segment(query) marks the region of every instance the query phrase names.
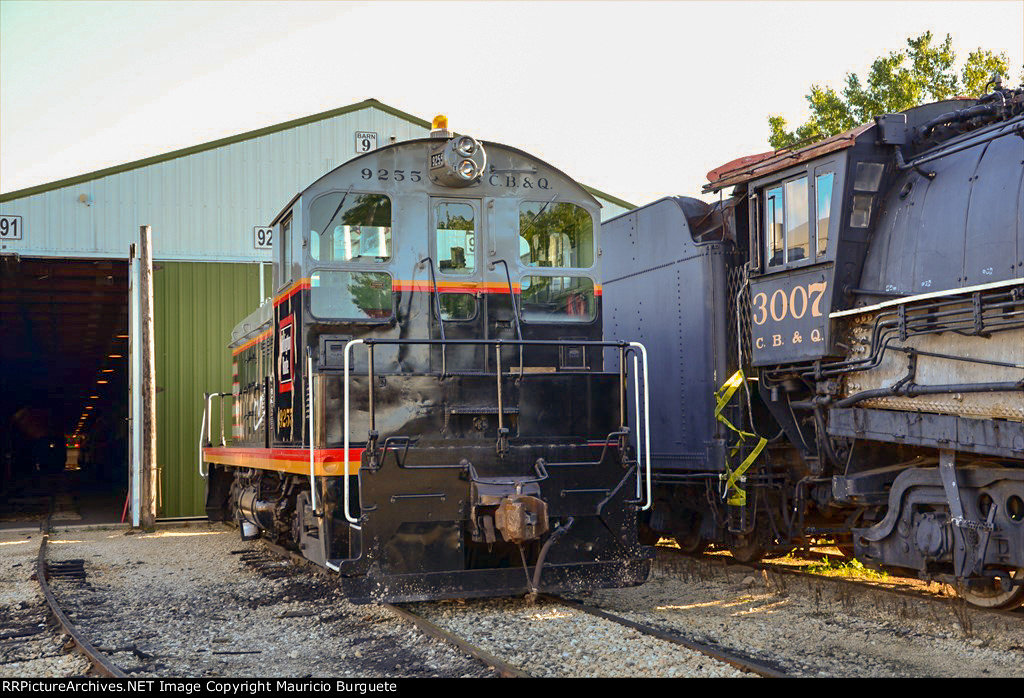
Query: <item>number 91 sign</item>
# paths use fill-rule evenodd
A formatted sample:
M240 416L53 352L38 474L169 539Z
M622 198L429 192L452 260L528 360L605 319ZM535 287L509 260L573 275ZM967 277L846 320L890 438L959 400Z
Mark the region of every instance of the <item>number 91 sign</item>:
M22 216L0 215L0 240L21 240L23 233Z

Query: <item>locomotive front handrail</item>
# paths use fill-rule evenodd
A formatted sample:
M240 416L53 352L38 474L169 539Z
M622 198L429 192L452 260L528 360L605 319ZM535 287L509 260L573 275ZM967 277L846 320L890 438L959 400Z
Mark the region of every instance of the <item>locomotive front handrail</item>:
M423 264L424 262L428 262L427 266L430 275L432 292L432 297L438 318L438 326L442 341L445 339L444 321L439 300L439 291L434 272L434 263L432 257L426 256L420 260L419 264ZM446 374L446 356L445 347L442 346L441 361L442 359L442 374Z
M212 416L210 413L212 405L212 399L215 397L223 397L231 395L231 393L212 392L204 393L204 407L201 424L198 447L198 471L200 476L204 479L208 477L208 471L204 471L204 465L203 452L204 444L208 446L212 446ZM221 447L226 444L223 429L223 400L221 400Z
M645 511L651 508L653 502L652 489L652 479L650 448L649 403L648 361L646 349L641 343L631 341L628 345L639 349L643 358L644 409L644 430L646 466L646 493L647 501L640 510ZM636 380L637 373L636 368L636 357L634 353L634 379ZM639 389L635 393L635 400L639 403ZM637 437L638 446L640 441L640 436L638 432ZM639 416L638 423L639 428Z
M495 346L498 353L503 345L516 346L584 346L620 349L620 355L623 359L626 353L633 353L637 429L638 475L638 497L643 496L641 511L649 510L653 502L652 489L652 473L650 451L649 396L648 363L646 348L639 342L586 340L571 341L557 340L449 339L366 338L351 340L345 344L343 366L344 415L343 434L343 448L345 467L343 481L343 511L347 522L358 531L360 519L353 517L350 511L349 457L350 439L350 359L352 347L361 343L369 348L375 345L445 345ZM639 350L643 363L643 422L644 428L642 453L645 457L644 478L640 474L641 436L639 431L640 419L640 395L638 358L635 350ZM499 401L501 400L500 387L501 370L499 357L497 376L499 381ZM625 370L620 362L620 374ZM372 352L370 356L372 376ZM502 415L499 407L499 420ZM646 488L642 486L646 479Z
M351 348L357 344L365 344L365 339L353 339L346 344L344 352L344 413L343 448L344 467L343 482L343 510L345 518L352 528L360 530L359 519L352 517L350 513L349 453L350 441L349 437L350 415L349 376L349 361Z
M509 292L510 299L513 310L513 318L515 322L518 340L523 340L519 315L519 309L516 302L509 271L508 264L504 259L498 259L489 263L488 268L493 271L498 262L503 265L505 271Z
M314 393L312 363L312 352L308 350L307 355L308 414L307 419L309 426L309 474L311 490L311 508L314 516L319 516L317 505L315 471L315 452L314 429ZM347 470L347 457L346 459L346 472Z

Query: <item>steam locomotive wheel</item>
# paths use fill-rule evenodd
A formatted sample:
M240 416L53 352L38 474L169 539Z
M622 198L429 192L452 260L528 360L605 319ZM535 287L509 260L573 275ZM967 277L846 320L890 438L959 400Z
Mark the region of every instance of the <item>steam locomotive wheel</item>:
M673 531L673 536L682 551L689 554L698 554L704 552L710 543L701 536L700 524L701 526L701 519L699 514L695 512L687 512L687 516L685 516L683 521L679 523Z
M1020 585L1012 587L1010 591L1004 591L998 581L993 581L989 587L970 585L959 590L962 597L970 604L981 608L1011 610L1024 605L1024 586ZM1011 579L1018 580L1024 577L1024 568L1018 568L1008 573Z
M748 535L736 534L731 537L728 549L734 558L741 563L749 563L759 561L763 556L765 551L763 546L752 534Z
M836 545L841 554L848 560L852 560L855 558L854 547L852 544L848 544L844 545Z
M657 545L661 538L661 534L654 530L644 523L640 523L638 526L638 540L642 545L651 546Z

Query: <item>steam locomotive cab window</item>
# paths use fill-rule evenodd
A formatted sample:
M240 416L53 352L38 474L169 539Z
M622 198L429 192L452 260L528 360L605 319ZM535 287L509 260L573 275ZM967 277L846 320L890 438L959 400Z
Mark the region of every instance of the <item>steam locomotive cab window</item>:
M831 207L834 173L830 172L818 173L815 182L816 202L815 206L816 216L817 250L817 255L820 257L825 255L827 251L829 235L830 211Z
M466 275L475 273L476 227L476 213L473 204L462 202L440 202L435 205L434 210L436 231L437 265L441 273Z
M392 278L387 272L361 271L321 271L313 272L310 279L311 293L311 311L314 316L323 319L334 319L358 321L390 319L392 312Z
M801 266L820 260L827 252L830 226L834 175L832 164L815 169L813 181L808 173L764 189L763 198L763 223L762 237L765 253L765 270L784 267Z
M461 293L448 292L439 294L438 301L440 307L441 319L445 321L462 321L474 319L477 312L477 300L474 294L468 293Z
M769 190L766 194L766 213L765 217L766 227L765 247L768 267L782 266L785 261L785 247L782 187L776 187Z
M884 164L872 162L861 162L857 164L855 176L854 187L855 191L860 191L877 192L884 172Z
M349 192L334 192L316 198L310 208L310 254L314 260L325 262L339 262L360 261L383 262L391 258L391 202L387 196L375 194L357 194Z
M591 279L582 277L554 276L523 276L521 280L521 312L525 322L592 322L596 316L596 309L594 283Z
M594 264L594 226L592 217L585 209L572 203L524 202L520 205L520 258L523 266L536 267L589 268Z
M803 177L796 180L790 181L784 184L786 241L786 263L805 259L809 257L808 200L807 178Z

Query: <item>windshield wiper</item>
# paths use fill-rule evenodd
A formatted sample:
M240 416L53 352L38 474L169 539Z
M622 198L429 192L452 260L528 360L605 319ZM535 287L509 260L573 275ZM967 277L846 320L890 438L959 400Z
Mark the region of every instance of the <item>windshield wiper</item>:
M537 217L539 217L546 209L549 205L557 199L558 195L557 192L549 201L545 203L537 213L530 219L525 227L519 232L520 236L523 236L526 231L532 226Z
M352 184L345 193L341 201L336 209L332 215L328 220L321 234L329 230L330 226L334 219L338 214L343 206L349 194L354 186L354 184Z

